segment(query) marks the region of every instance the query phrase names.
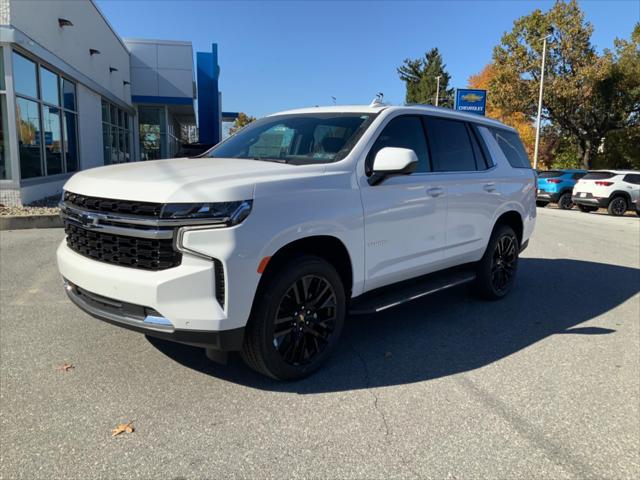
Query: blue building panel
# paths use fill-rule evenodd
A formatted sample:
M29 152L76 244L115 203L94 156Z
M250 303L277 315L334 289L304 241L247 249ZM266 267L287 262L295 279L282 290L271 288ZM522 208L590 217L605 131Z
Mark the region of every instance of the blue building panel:
M196 58L197 64L198 117L199 135L199 142L207 144L216 144L220 142L220 136L221 124L219 98L220 99L218 81L220 71L218 61L217 44L212 44L212 52L197 52Z

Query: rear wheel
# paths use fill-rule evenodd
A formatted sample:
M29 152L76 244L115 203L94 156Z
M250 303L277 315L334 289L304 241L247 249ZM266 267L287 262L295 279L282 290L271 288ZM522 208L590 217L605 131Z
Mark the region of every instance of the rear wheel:
M592 212L598 210L598 208L593 206L584 205L580 205L579 203L578 207L581 212L587 213Z
M475 285L475 289L481 297L492 300L500 299L506 296L512 288L517 270L519 251L519 240L513 229L506 225L500 225L495 228L483 257L478 264Z
M546 207L547 206L549 202L545 201L536 201L536 206L542 208Z
M292 258L279 268L278 272L270 277L258 296L247 329L242 355L246 363L255 370L278 380L294 380L307 376L319 368L332 352L340 336L344 322L346 307L344 287L338 274L332 265L319 257L308 255L300 255Z
M608 209L609 214L615 216L622 216L627 211L628 207L627 200L621 196L614 197L609 203Z
M566 192L561 195L558 200L558 207L561 209L567 210L568 209L572 209L574 205L571 198L571 194L570 192Z

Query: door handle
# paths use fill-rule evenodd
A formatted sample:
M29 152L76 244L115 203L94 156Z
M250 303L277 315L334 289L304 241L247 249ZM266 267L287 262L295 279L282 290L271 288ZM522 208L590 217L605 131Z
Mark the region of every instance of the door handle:
M494 182L488 182L490 183L486 183L483 187L485 191L490 192L494 192L496 191L496 187Z
M431 187L433 188L428 188L426 191L427 195L431 196L432 197L436 197L440 196L444 194L444 189L440 187Z

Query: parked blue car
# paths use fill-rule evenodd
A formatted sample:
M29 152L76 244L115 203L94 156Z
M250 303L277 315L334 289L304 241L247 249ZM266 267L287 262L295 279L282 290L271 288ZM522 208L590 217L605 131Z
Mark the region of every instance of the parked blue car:
M537 193L536 203L538 207L544 207L549 203L557 203L560 209L571 209L574 205L572 201L572 191L574 186L580 178L582 178L588 172L584 170L550 170L548 171L542 171L538 172Z

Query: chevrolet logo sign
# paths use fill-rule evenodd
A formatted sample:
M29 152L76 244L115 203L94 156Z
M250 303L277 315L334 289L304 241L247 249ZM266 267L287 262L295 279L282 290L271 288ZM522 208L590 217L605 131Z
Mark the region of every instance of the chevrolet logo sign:
M472 93L471 93L461 96L462 101L469 102L473 103L481 101L483 98L483 96Z

